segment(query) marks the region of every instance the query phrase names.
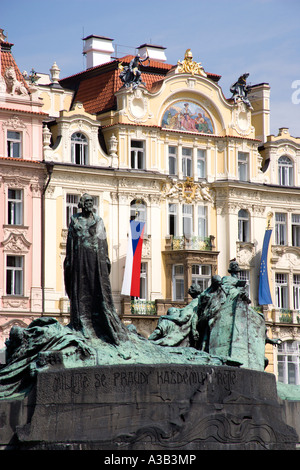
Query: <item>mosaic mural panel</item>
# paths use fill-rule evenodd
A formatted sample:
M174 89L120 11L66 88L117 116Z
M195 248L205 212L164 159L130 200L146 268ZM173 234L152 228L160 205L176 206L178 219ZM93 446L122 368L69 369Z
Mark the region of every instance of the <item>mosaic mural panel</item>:
M200 133L213 134L213 127L212 122L208 114L202 107L195 103L190 101L179 101L174 103L167 108L163 116L162 121L162 127L169 129L186 131Z

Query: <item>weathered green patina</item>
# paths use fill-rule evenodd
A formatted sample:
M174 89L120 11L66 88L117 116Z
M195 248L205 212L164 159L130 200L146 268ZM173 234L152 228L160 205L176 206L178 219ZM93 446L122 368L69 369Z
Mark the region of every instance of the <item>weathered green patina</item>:
M27 328L13 327L6 345L6 365L0 369L0 399L23 397L30 389L35 382L38 371L50 366L69 368L84 366L128 364L187 364L219 366L223 365L240 366L264 371L265 324L263 316L249 307L249 300L245 294L244 283L237 278L238 264L231 263L229 271L231 275L222 279L218 276L214 276L210 287L201 293L191 289L192 301L182 309L170 309L167 314L161 317L154 332L146 339L138 334L134 327L126 328L117 314L113 302L109 277L110 269L105 228L102 219L93 213L93 199L86 193L80 201L81 212L72 217L68 233L67 250L64 266L66 290L70 299L70 324L65 327L53 318L43 317L33 321Z

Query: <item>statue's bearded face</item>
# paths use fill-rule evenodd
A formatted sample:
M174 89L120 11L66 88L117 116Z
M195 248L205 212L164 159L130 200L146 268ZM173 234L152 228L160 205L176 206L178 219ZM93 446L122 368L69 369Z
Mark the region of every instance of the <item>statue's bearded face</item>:
M90 197L86 197L88 198L85 198L83 205L85 211L91 212L93 208L93 199Z

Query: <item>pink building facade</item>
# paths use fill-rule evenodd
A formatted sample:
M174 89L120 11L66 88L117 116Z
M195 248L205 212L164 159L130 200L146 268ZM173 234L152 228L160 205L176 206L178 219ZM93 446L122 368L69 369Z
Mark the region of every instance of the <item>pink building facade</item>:
M34 87L30 87L19 70L12 54L12 44L5 41L5 36L0 29L0 214L0 349L4 348L6 339L9 335L10 329L16 325L25 327L35 318L40 316L43 312L43 192L47 174L43 161L42 132L45 115L42 111L42 103L38 99Z

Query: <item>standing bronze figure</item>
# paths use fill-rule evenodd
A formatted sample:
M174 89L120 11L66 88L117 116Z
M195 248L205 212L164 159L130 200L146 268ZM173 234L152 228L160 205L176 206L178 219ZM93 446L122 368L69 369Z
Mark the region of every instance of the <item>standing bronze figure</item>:
M64 263L64 272L66 291L70 300L70 327L81 332L87 338L96 337L113 344L118 344L123 340L128 340L126 329L118 316L114 306L109 277L111 266L108 254L108 249L105 226L102 219L93 212L93 198L85 193L80 200L79 207L81 211L71 217L68 233L66 256Z

